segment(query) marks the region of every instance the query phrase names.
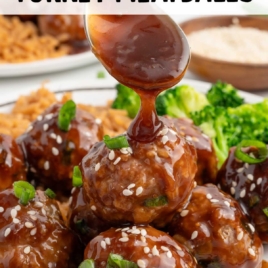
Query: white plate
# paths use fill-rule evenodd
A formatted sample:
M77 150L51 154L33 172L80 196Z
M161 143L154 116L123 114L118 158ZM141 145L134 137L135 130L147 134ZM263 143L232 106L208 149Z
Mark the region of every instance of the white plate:
M96 105L106 105L107 101L115 98L116 94L114 87L117 82L112 79L103 79L97 80L90 81L90 87L87 85L78 83L76 87L64 88L60 88L52 84L51 85L47 84L47 88L48 88L52 91L57 93L57 97L60 98L64 92L72 92L74 101L79 103ZM0 111L5 113L9 112L13 105L15 100L18 98L17 93L11 92L6 93L1 97L0 102ZM187 79L183 79L179 84L186 84L192 86L200 92L205 93L207 92L211 85L210 83ZM246 92L240 91L239 94L244 98L247 103L253 103L260 102L264 99L262 97ZM268 261L268 244L264 248L264 259ZM19 93L22 95L29 94L34 87L32 87L28 90L24 90Z
M67 70L83 66L97 62L97 60L93 53L89 51L83 52L77 54L60 57L56 58L37 61L24 63L0 64L0 77L14 77L40 74L49 73Z

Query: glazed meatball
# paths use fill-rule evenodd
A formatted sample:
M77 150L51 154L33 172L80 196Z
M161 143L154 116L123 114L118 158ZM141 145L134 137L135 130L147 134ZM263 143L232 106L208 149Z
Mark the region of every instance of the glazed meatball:
M86 194L96 209L94 212L97 216L103 219L108 219L112 222L143 224L152 223L159 227L165 226L168 221L170 221L176 210L182 209L187 201L194 186L194 178L196 171L196 153L194 147L181 137L171 128L165 126L160 131L154 141L147 143L135 141L126 136L130 147L114 150L110 150L103 141L95 144L90 151L83 159L81 163L81 167L83 176L83 186Z
M111 253L121 257L125 260L135 263L138 267L143 268L149 267L158 268L169 268L174 267L178 268L187 267L189 268L196 267L196 263L194 259L183 245L180 244L175 241L167 234L148 226L137 226L133 226L116 229L113 228L101 234L93 239L88 245L85 251L84 256L85 259L90 259L94 260L95 266L97 268L106 267L107 261L110 256L111 259Z
M13 182L19 180L26 180L26 167L24 161L22 152L19 147L13 139L13 138L7 135L1 134L0 135L0 191L9 188L7 187L11 187Z
M75 238L71 231L66 228L60 215L56 201L47 197L42 191L36 191L35 198L25 206L21 204L19 200L14 194L13 189L8 189L0 192L0 268L18 267L25 268L33 268L40 267L45 268L54 267L61 268L72 267L70 261L74 247Z
M81 109L77 109L75 117L71 122L70 126L68 131L64 131L59 128L58 122L59 112L62 106L61 104L54 104L35 120L27 132L17 139L22 148L32 176L38 185L50 188L57 192L61 192L65 195L69 195L72 188L72 175L73 167L79 164L81 160L95 142L99 141L103 137L102 128L91 114Z
M48 34L64 40L67 41L86 41L86 34L85 36L83 17L79 15L41 15L43 16L38 16L38 24L41 34Z
M265 210L268 206L268 159L261 163L257 164L247 164L235 158L235 148L231 148L228 158L220 170L217 177L217 182L222 190L232 195L247 211L251 217L262 241L268 243L268 215L265 214ZM256 148L248 148L252 153L256 152Z
M86 246L90 240L96 236L101 232L109 229L112 225L106 220L102 220L97 217L94 213L95 207L91 204L90 200L87 200L84 194L84 190L81 186L81 188L73 188L72 193L70 200L70 206L68 218L68 225L78 236L84 245Z
M194 125L192 120L185 118L167 118L167 124L176 128L178 133L184 137L193 144L196 150L197 154L197 172L195 176L195 180L198 185L202 185L206 183L215 183L218 169L217 166L217 159L216 154L211 141L209 137L202 133L201 129Z
M250 268L261 267L263 251L262 244L253 227L249 222L236 200L223 192L219 191L216 185L208 184L204 186L198 186L194 189L189 203L184 210L177 214L174 218L170 226L169 230L175 239L188 246L192 251L198 262L201 267L211 267L238 268L236 267Z

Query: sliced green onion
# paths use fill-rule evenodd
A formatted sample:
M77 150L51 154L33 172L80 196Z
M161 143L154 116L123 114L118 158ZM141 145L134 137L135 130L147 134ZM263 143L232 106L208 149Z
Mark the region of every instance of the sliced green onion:
M82 176L79 166L74 166L73 170L72 183L74 187L81 187L83 185Z
M104 142L109 149L120 149L129 147L129 144L127 139L126 136L119 136L112 138L109 137L111 136L105 135L103 139Z
M252 208L253 207L260 202L260 199L258 195L254 195L250 197L249 202L249 207Z
M75 227L77 231L81 234L87 234L89 232L89 228L87 224L84 219L80 219L82 220L77 220L75 223Z
M25 181L18 181L13 183L13 187L14 193L17 198L19 198L21 204L26 205L28 204L30 200L32 200L35 196L35 188L29 183Z
M101 79L104 78L105 78L105 72L103 71L99 71L97 74L97 78Z
M246 163L253 164L261 163L267 159L268 152L266 144L260 141L254 140L242 140L237 146L235 152L235 157L242 161ZM248 154L242 151L243 150L241 149L246 147L256 147L258 150L258 155L256 158L251 156Z
M156 207L163 206L167 204L168 204L168 200L166 196L158 196L160 197L152 198L145 200L144 204L146 205L144 206L151 207Z
M268 207L267 207L263 209L263 211L267 218L268 216Z
M78 268L95 268L94 260L90 259L86 259L88 260L85 260L80 264Z
M56 197L56 193L54 191L49 188L47 188L45 192L46 196L47 196L52 199L54 199Z
M129 261L123 259L123 257L117 254L114 254L110 253L110 255L109 255L106 268L138 268L138 265L136 263Z
M64 131L68 131L71 121L75 118L76 110L76 105L73 100L69 100L62 106L59 112L58 119L58 125L60 129Z

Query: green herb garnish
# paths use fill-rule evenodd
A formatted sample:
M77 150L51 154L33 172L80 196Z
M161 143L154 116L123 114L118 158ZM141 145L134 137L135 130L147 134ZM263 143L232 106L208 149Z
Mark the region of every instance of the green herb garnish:
M254 195L250 197L249 202L249 207L252 208L253 207L260 202L260 199L258 195Z
M74 118L76 113L76 105L73 100L69 100L62 106L59 112L58 119L58 124L59 128L63 131L68 131L71 122Z
M81 187L83 184L82 178L82 174L80 169L79 166L74 166L73 170L72 183L74 187Z
M105 135L103 139L104 142L109 149L120 149L129 147L129 144L127 139L126 136L119 136L112 138L109 137L111 136Z
M101 79L104 78L105 78L105 72L103 71L99 71L97 74L97 78Z
M268 207L267 207L263 209L264 214L268 217Z
M31 199L32 200L35 196L35 188L29 183L25 181L18 181L13 183L13 187L14 193L17 198L19 198L21 204L23 205L27 205Z
M163 206L167 204L168 204L168 200L166 196L158 196L160 197L152 198L145 200L144 204L146 205L144 206L151 207L156 207Z
M85 260L80 264L78 268L95 268L94 260L90 259L86 259L88 260Z
M52 199L54 199L56 196L55 192L49 188L47 188L45 192L46 196L47 196Z
M81 234L85 234L84 235L88 233L89 233L89 228L85 220L83 219L79 219L81 220L77 220L75 223L75 227L77 231Z
M129 261L123 259L123 257L117 254L114 254L110 253L107 263L106 268L138 268L138 265L136 263Z
M262 162L266 160L268 154L268 150L267 149L266 144L260 141L254 140L244 140L238 144L235 151L235 157L242 161L246 163L253 164L261 163ZM245 152L241 149L247 147L256 147L258 150L258 154L256 158L251 156Z

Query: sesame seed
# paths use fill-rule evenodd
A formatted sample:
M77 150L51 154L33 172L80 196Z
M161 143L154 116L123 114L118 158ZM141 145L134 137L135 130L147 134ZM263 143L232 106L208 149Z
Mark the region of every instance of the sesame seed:
M30 167L30 171L33 173L36 173L37 172L35 168L34 167Z
M44 169L47 170L50 168L50 164L47 160L44 164Z
M95 171L97 172L100 168L100 163L97 163L95 166Z
M256 187L255 183L252 183L250 187L250 191L253 191Z
M107 245L111 245L111 243L110 238L105 238L105 241Z
M42 203L38 201L36 203L35 201L35 206L39 208L43 207L43 203Z
M10 234L11 230L10 228L7 228L4 233L4 237L6 237Z
M127 149L130 154L133 154L133 151L131 147L128 147Z
M133 191L132 191L128 189L124 189L123 192L124 197L125 196L129 196L133 194Z
M71 191L71 195L72 194L75 192L76 188L77 187L73 187Z
M128 154L129 153L127 149L128 148L121 148L120 151L122 154Z
M118 232L122 230L123 229L119 228L114 231L117 232Z
M168 136L164 135L161 140L161 142L165 145L168 141L169 140Z
M30 218L35 221L37 220L37 217L32 215L30 215Z
M237 171L236 169L237 173L242 173L244 171L244 167L240 167L242 168L238 168Z
M49 126L48 124L44 124L43 126L43 130L46 131L48 130Z
M251 248L249 248L248 251L249 254L255 257L256 256L255 251Z
M58 135L56 140L58 144L61 144L62 143L62 139L60 135Z
M146 238L144 236L140 236L142 237L140 238L142 242L146 243Z
M211 199L210 202L213 203L218 203L220 201L216 199Z
M42 114L41 116L40 114L37 118L38 121L41 121L43 118Z
M13 218L13 223L16 224L20 223L20 220L16 218Z
M19 205L15 206L15 209L18 211L22 210L21 209L21 207L22 206Z
M159 256L159 252L156 246L154 246L152 250L153 257L154 256Z
M114 160L115 156L115 152L112 150L111 150L108 156L109 160L112 160L110 161Z
M255 228L252 224L248 223L248 226L251 230L253 234L255 232Z
M17 214L17 210L16 209L12 209L11 212L11 216L12 218L16 218Z
M230 190L232 195L236 194L235 193L235 188L233 187L232 186Z
M205 139L209 139L209 138L206 134L202 133L202 135Z
M147 234L147 231L144 229L141 230L141 235L144 236L148 235Z
M168 258L172 258L172 254L171 251L168 251L166 254Z
M228 201L224 201L224 204L229 207L230 207L230 203Z
M220 189L221 189L221 185L219 184L216 186Z
M247 177L249 180L253 181L254 179L254 178L252 174L248 174Z
M31 126L30 124L29 126L26 131L26 132L30 132L33 128L32 124Z
M98 118L96 118L95 121L97 124L101 124L102 122L102 120Z
M37 213L34 211L28 211L27 214L31 215L35 215Z
M150 248L148 247L144 247L144 253L147 254L150 252Z
M137 234L137 235L141 233L142 232L138 229L134 230L133 229L131 233L133 234Z
M140 259L137 261L137 265L141 268L146 268L146 264L145 261L144 261Z
M57 139L57 135L55 133L51 133L50 136L51 138L56 139Z
M126 227L122 229L122 232L128 231L130 228L128 227Z
M232 186L235 187L237 186L237 182L233 181L232 182Z
M161 246L161 249L164 251L169 251L169 248L165 247L166 246Z
M114 162L113 164L116 165L120 162L121 158L122 157L117 157L117 158Z
M129 238L127 237L123 237L118 240L121 242L128 242L129 240Z
M197 186L197 182L195 180L194 182L194 188L198 187Z
M122 237L128 237L128 234L126 233L122 230L122 234L121 232ZM133 233L133 230L132 231Z
M52 148L52 154L56 156L59 155L59 150L57 148L53 147Z
M244 234L242 230L237 236L237 240L239 241L242 240Z
M244 198L246 194L246 189L243 189L240 193L240 198Z
M0 207L0 213L4 212L4 208L2 207Z
M212 195L208 193L207 196L206 194L207 199L212 199Z
M245 163L244 166L247 170L249 168L249 164L247 163Z
M126 188L130 189L135 187L136 185L133 183L131 184Z
M187 141L192 141L192 137L191 136L187 136L185 137Z
M30 222L25 222L25 227L28 228L33 228L35 226Z
M44 208L42 208L41 211L44 216L46 216L46 212Z
M193 239L197 238L198 234L198 231L194 231L191 236L191 240L195 240Z
M105 251L106 247L106 242L105 241L101 241L101 246Z
M71 205L73 200L73 196L71 196L68 201L68 204Z
M172 129L168 129L170 130L168 131L174 135L177 135L177 132Z
M182 211L181 211L180 215L181 217L185 217L189 212L189 210L184 210Z
M96 211L96 206L92 205L91 208L91 210Z
M49 120L53 118L54 114L52 113L45 115L45 118Z
M34 236L37 232L37 228L35 228L30 231L30 235Z
M25 254L29 254L31 249L30 246L28 246L24 248L24 252Z
M262 178L261 177L257 179L257 185L260 185L262 182Z
M143 187L141 186L137 188L136 191L136 196L139 196L143 191Z
M178 250L177 252L179 256L183 258L185 255L185 254L182 250ZM196 264L197 262L195 258Z

